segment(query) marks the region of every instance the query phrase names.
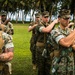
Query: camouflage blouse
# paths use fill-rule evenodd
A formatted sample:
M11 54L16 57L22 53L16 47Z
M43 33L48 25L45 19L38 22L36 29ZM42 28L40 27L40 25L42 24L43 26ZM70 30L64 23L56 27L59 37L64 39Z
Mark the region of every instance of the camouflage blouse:
M53 39L54 42L56 42L54 43L58 45L58 49L60 52L59 57L55 57L54 55L54 58L52 60L52 71L51 72L56 74L59 75L63 75L65 74L68 75L68 74L71 75L68 73L72 72L73 74L74 66L74 59L72 49L72 47L70 47L68 48L60 45L59 42L60 39L64 38L69 35L71 30L69 28L64 30L63 30L59 27L51 31L51 36ZM66 73L67 73L67 74L66 74Z

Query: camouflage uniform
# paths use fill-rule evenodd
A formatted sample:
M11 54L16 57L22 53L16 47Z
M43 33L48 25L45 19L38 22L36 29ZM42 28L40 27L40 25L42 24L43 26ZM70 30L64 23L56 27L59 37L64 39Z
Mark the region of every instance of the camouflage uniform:
M5 53L6 48L8 53L8 48L13 48L14 46L12 40L12 38L10 37L11 36L6 33L2 32L3 39L4 41L4 45L2 49L2 53ZM1 61L0 59L0 75L10 75L11 73L11 68L10 70L11 66L11 65L8 60L4 61ZM12 50L9 51L12 52ZM2 65L1 66L1 64L2 64Z
M38 71L38 75L50 75L50 58L48 49L51 49L48 47L46 47L47 33L43 33L41 30L41 29L46 27L50 24L42 22L36 27L38 37L37 35L36 51L36 55L37 63ZM45 55L43 55L43 52L47 49L47 54L45 58ZM46 13L46 14L43 15L49 16L50 15Z
M6 26L7 26L7 30L6 33L12 35L14 34L13 29L14 31L13 26L14 25L10 22L8 22Z
M54 51L56 51L56 52L52 60L52 70L51 70L52 75L73 75L74 74L74 56L73 56L73 50L72 47L64 47L64 46L62 46L59 44L59 40L66 37L70 34L71 30L70 28L67 28L67 29L61 29L61 27L60 26L59 27L51 31L51 37L52 37L52 39L55 45L57 45L57 48L54 47L55 49ZM69 17L69 15L68 16L66 15L66 17ZM65 17L65 14L64 17ZM67 14L67 13L66 13Z
M10 21L10 19L6 19L7 17L6 18L7 13L5 12L1 12L1 15L2 19L1 17L2 23L3 24L7 27L6 28L5 32L8 34L13 35L14 33L13 25Z
M34 28L30 31L32 31L32 36L30 40L30 49L32 53L32 62L35 66L36 64L36 39L37 41L36 29ZM34 25L39 23L39 19L38 22L36 19L35 22L31 22L29 26L29 27L32 26L30 27L34 26ZM36 13L35 16L36 18L40 18L40 13Z
M6 12L2 12L0 13L1 17L1 22L0 27L2 30L3 31L8 34L9 34L9 35L11 38L12 40L12 36L14 33L13 25L10 21L10 19L7 19L7 13ZM7 70L7 68L5 67L8 72L8 70L9 69L11 75L12 71L11 73L12 67L12 65L10 61L6 63L9 67Z

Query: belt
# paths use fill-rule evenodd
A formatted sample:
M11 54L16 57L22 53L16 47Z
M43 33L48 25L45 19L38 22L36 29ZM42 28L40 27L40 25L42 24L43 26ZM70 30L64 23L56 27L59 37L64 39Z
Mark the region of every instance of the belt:
M45 46L44 43L38 42L37 41L36 46L41 46L39 47Z
M60 51L58 50L54 50L54 51L50 53L50 57L52 58L55 57L59 57L60 55Z

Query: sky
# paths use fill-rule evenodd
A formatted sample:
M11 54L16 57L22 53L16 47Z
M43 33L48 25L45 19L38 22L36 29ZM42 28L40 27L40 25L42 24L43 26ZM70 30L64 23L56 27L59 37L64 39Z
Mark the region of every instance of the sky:
M18 13L14 12L16 13L12 14L10 12L7 14L7 18L10 18L12 20L16 20L16 16L18 16ZM21 10L20 9L19 14L18 21L22 21L22 12L25 12ZM26 21L30 21L30 14L27 14L26 19ZM25 15L23 15L24 20L25 19ZM31 14L32 16L32 12L33 12L31 9Z
M11 13L8 13L7 18L11 17L9 18L12 20L16 20L16 14L18 17L18 14L16 13L15 13L11 15ZM18 21L22 21L22 12L25 12L21 10L19 11L19 15ZM26 21L30 21L30 16L31 16L33 11L31 9L31 15L29 14L27 14L26 19ZM53 20L57 18L57 16L52 16L51 20L52 19ZM24 21L25 19L25 15L23 15ZM71 21L73 18L73 16L71 16ZM37 13L36 11L35 13ZM35 19L35 16L34 17Z

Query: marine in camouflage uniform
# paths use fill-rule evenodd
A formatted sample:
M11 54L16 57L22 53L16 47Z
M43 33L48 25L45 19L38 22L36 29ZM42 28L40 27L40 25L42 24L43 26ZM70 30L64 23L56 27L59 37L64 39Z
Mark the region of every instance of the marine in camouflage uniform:
M3 31L8 34L9 34L12 39L14 38L12 36L14 33L13 25L10 21L10 17L8 20L7 18L7 14L4 10L2 13L1 11L1 25L0 26L2 26L4 28ZM9 68L10 66L10 71L12 68L11 64L12 65L9 61L8 64Z
M7 27L6 28L5 32L10 35L13 35L14 33L13 25L10 21L10 17L8 20L7 17L7 13L5 12L1 12L1 17L2 23L0 24L3 24Z
M8 75L12 74L10 67L11 68L10 66L12 65L9 63L13 58L13 54L14 46L12 40L12 39L9 34L6 33L2 31L2 35L4 42L3 46L1 50L0 57L0 75ZM1 32L1 28L0 30Z
M35 16L35 21L30 23L28 30L30 33L32 30L32 36L30 40L30 48L32 55L32 59L33 69L36 69L36 43L37 39L35 27L40 23L41 17L40 13L36 13Z
M75 74L74 69L74 58L73 49L72 45L75 39L75 29L73 30L70 29L72 28L67 28L67 27L69 23L70 15L70 11L66 9L62 9L59 13L59 17L60 15L59 20L60 24L58 25L61 25L57 28L51 31L51 36L53 41L55 45L55 47L54 45L55 51L54 49L55 53L52 60L52 67L51 71L52 75L74 75ZM56 44L57 46L55 49Z
M12 36L10 35L13 35L13 28L8 29L10 28L9 27L3 24L5 24L9 21L7 20L6 19L6 13L5 12L1 12L0 15L0 27L1 31L5 32L9 34L10 39L12 40ZM8 71L11 75L12 74L11 70L12 72L12 66L10 61L5 63L6 65L7 66L3 68L5 68L5 72L7 72L8 74ZM5 31L7 31L10 30L12 31L10 32L9 33ZM5 21L5 22L4 23L4 21ZM10 27L10 24L9 25ZM11 45L12 45L12 44L11 43ZM4 50L4 47L3 48ZM11 42L12 42L12 41L11 41Z
M50 67L51 67L50 63L51 63L49 54L50 50L50 46L48 46L46 47L47 34L49 33L54 26L57 21L57 20L54 21L50 24L48 24L49 20L49 12L48 11L44 11L42 14L42 19L39 25L36 26L37 38L36 49L36 53L37 65L38 71L38 75L50 75ZM46 52L46 57L44 53ZM45 51L47 48L47 52Z

